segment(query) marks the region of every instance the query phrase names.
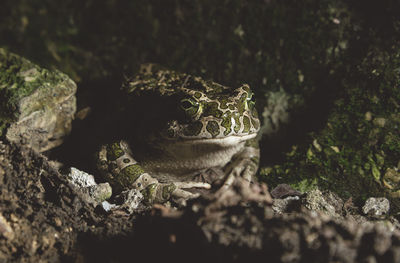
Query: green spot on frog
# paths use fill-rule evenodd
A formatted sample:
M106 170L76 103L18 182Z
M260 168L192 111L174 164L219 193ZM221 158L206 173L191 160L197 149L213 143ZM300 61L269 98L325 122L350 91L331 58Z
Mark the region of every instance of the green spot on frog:
M218 123L215 121L209 121L207 124L206 128L209 133L214 137L216 137L218 135L220 131Z
M252 92L251 91L249 85L245 84L241 86L242 89L248 93Z
M244 116L243 119L244 129L243 127L243 132L248 133L250 129L250 119L246 116Z
M228 107L227 103L229 102L227 98L221 98L220 101L220 109L227 109Z
M231 126L232 125L231 114L226 114L226 118L225 116L222 122L221 121L221 126L225 128L224 135L226 136L232 131Z
M252 124L254 128L258 130L260 126L260 124L258 120L253 118L250 119ZM256 114L255 116L257 116ZM253 115L254 117L254 114Z
M185 127L184 131L184 135L187 136L195 136L199 134L200 133L203 126L204 125L200 122L198 121L191 124L186 127Z
M140 175L144 173L144 170L139 166L141 165L134 164L126 167L121 170L120 173L115 176L115 182L114 182L118 188L123 188L121 189L127 188L133 185Z
M212 102L205 104L204 109L204 116L213 116L217 118L220 118L222 115L222 111L219 110L218 103L216 102Z
M238 101L237 102L236 107L240 115L242 115L246 109L247 105L246 99L247 97L247 93L243 93L240 97Z
M155 192L157 187L157 184L151 184L144 189L141 192L143 196L145 203L150 204L152 204L154 200L155 196Z
M202 97L202 93L198 92L195 92L194 97L198 99L200 99Z
M124 153L124 152L119 143L120 142L114 142L116 143L108 144L107 147L107 159L111 161L115 161L115 160L125 154Z
M238 133L240 129L241 125L239 117L239 115L234 115L235 124L234 129L235 132Z
M207 82L206 80L206 85L210 87L211 87L212 92L210 93L217 93L215 94L223 92L224 88L225 87L221 85L212 81L208 80Z
M176 188L176 187L173 183L169 184L163 187L162 196L162 197L164 200L168 200L170 197L172 193Z

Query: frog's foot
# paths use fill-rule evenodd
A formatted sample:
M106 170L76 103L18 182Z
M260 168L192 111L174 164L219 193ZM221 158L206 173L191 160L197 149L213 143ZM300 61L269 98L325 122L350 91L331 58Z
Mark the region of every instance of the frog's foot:
M217 192L225 191L227 189L234 183L235 179L240 177L247 181L249 186L254 180L254 177L258 168L259 159L257 155L248 155L252 158L240 158L236 158L224 168L226 176L223 183L220 187Z
M117 191L116 192L126 189L138 189L143 195L143 202L149 205L155 203L163 203L173 198L185 200L199 196L183 189L197 188L210 189L211 185L204 182L184 182L162 183L144 171L140 165L132 156L126 141L120 141L114 143L102 146L98 154L98 169Z
M206 183L213 184L218 180L220 180L224 178L225 177L225 173L224 172L221 168L215 168L217 167L213 168L209 168L198 173L194 175L193 180L195 182L202 182Z
M182 206L185 206L187 200L196 198L200 196L200 193L193 193L183 189L190 189L195 188L200 189L198 188L205 189L210 189L211 185L207 183L201 182L174 182L174 184L177 188L172 193L172 199L177 203Z
M172 198L178 205L182 206L186 206L186 202L187 200L196 198L200 196L200 193L193 193L183 189L195 188L210 189L211 185L207 183L199 182L176 182L174 183L178 188L173 191L172 194Z
M144 198L145 203L149 204L158 203L163 203L171 199L175 201L180 204L184 204L186 200L198 197L200 195L197 193L192 193L183 189L197 188L210 189L211 185L207 183L197 182L183 182L163 183L159 183L155 181L156 179L152 178L146 173L137 180L143 181L152 182L149 184L144 183L140 185Z
M212 186L208 183L200 182L188 181L190 182L174 182L173 184L179 188L181 189L194 188L199 188L210 189L211 187Z

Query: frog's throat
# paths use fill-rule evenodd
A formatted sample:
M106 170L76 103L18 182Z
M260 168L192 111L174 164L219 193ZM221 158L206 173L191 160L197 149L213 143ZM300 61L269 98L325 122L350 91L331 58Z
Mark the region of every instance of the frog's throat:
M220 145L226 147L237 145L238 143L252 139L256 137L258 133L252 133L254 134L250 134L241 136L234 135L223 138L201 138L191 139L185 138L181 140L172 140L169 142L173 144L192 145L211 144L216 145Z

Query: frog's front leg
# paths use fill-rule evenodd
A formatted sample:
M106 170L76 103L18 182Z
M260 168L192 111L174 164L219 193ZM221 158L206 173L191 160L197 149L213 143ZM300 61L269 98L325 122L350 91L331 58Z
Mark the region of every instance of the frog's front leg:
M142 192L145 204L160 203L164 203L172 198L180 200L181 199L185 200L197 197L199 194L194 194L182 189L195 188L195 187L208 189L211 187L208 183L196 182L185 182L161 183L155 178L144 171L138 162L134 160L128 146L127 142L123 141L119 141L111 144L103 145L97 155L98 162L97 167L105 178L114 188L118 192L127 189L137 189Z
M232 185L236 178L241 177L250 183L249 184L255 181L255 175L257 171L259 163L260 151L256 139L254 139L246 142L246 143L242 151L233 156L232 160L224 168L225 178L223 184L218 191L224 191Z

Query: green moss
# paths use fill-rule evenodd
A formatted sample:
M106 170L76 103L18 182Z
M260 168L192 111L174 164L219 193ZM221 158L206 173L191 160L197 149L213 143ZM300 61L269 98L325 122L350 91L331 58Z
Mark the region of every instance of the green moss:
M293 187L304 191L318 187L335 191L345 198L352 197L359 201L371 196L388 196L395 205L395 210L399 209L398 197L391 194L391 190L384 186L382 179L386 170L397 166L400 159L400 136L398 132L400 107L397 103L400 99L400 78L389 73L400 65L396 55L400 53L400 47L392 49L392 53L379 53L381 63L375 66L375 71L369 71L370 63L376 62L376 57L368 57L363 60L365 67L358 67L356 78L348 77L343 96L337 99L323 129L317 132L309 133L307 141L295 147L286 154L286 161L282 164L266 169L262 169L260 173L262 179L267 181L272 187L280 183L290 183ZM380 83L379 88L375 88L376 83ZM378 76L375 72L381 72ZM385 70L389 71L386 75Z
M65 95L71 93L71 85L60 85L61 82L69 81L68 77L60 72L56 71L51 71L42 68L19 56L0 48L0 121L3 125L0 125L0 134L8 124L16 120L21 115L26 116L35 111L48 107L56 102L57 98L61 98ZM30 96L39 88L40 90L35 99L31 101L25 100L23 103L22 99Z

